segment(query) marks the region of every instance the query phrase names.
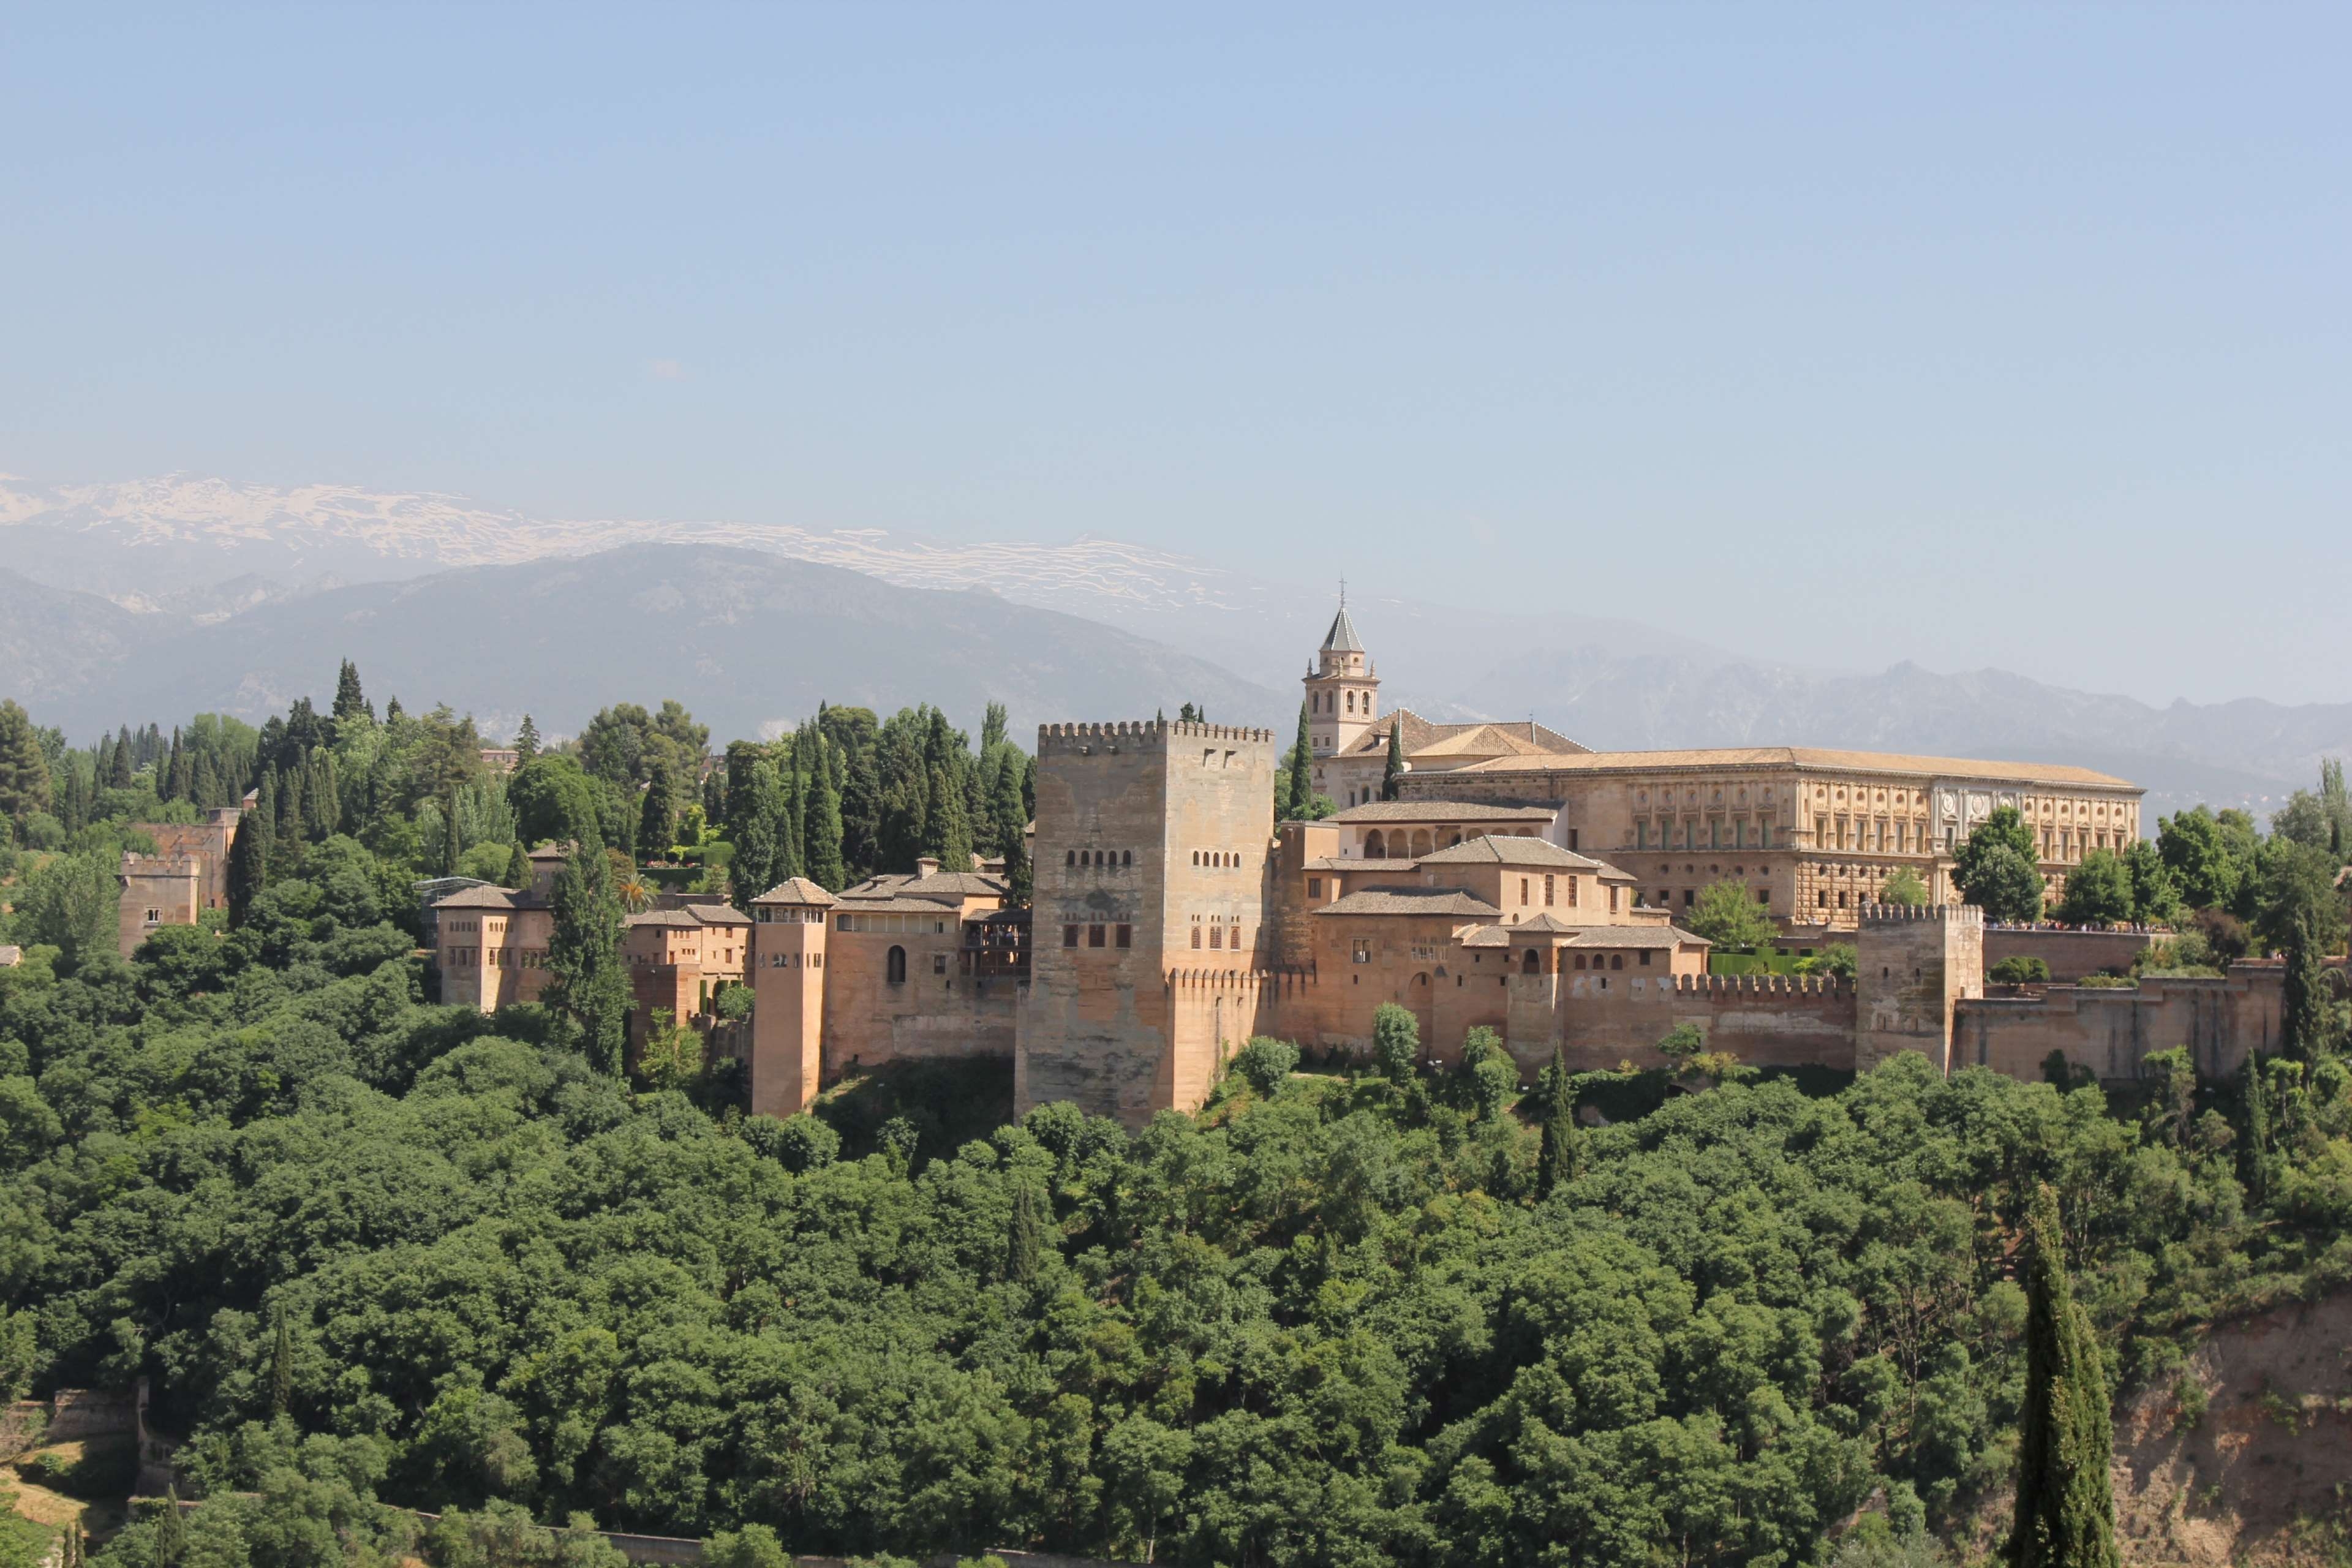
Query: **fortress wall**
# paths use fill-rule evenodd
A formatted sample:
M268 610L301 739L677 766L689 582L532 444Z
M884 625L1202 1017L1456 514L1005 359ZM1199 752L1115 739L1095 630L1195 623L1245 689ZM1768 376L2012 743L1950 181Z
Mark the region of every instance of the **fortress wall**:
M1569 1066L1579 1070L1601 1070L1628 1058L1643 1068L1664 1064L1655 1048L1658 1041L1683 1023L1696 1024L1706 1037L1706 1049L1734 1053L1745 1065L1854 1067L1857 1019L1856 991L1851 983L1830 978L1769 976L1646 976L1619 973L1571 973L1565 976L1519 976L1512 984L1532 989L1554 979L1567 983L1554 1012L1557 1032L1551 1038L1510 1037L1511 1053L1528 1075L1549 1060L1553 1043L1560 1045Z
M824 1082L898 1060L1013 1055L1019 986L1012 978L979 980L958 973L962 925L958 910L943 906L937 922L945 931L826 933L821 1072ZM906 952L906 980L888 981L888 952L895 946ZM934 973L934 958L944 958L945 974ZM834 913L854 911L854 906L843 906Z
M2126 972L2136 956L2159 938L2147 931L2105 931L1987 928L1984 936L1984 962L1988 969L2005 959L2019 956L2039 957L2048 963L2053 983L2069 983L2093 973Z
M2042 996L1970 999L1958 1005L1953 1052L1955 1065L1981 1065L2020 1079L2041 1079L2045 1059L2053 1049L2105 1081L2136 1079L2147 1054L2188 1046L2201 1075L2218 1079L2238 1071L2251 1051L2278 1049L2284 971L2277 963L2240 963L2222 978L2154 979L2133 988L2053 987Z

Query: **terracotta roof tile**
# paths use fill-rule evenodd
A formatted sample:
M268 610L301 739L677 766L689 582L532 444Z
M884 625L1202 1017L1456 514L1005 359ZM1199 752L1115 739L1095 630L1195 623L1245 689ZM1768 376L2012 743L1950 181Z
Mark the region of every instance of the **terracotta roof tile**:
M2137 791L2140 787L2120 778L2072 765L1991 761L1817 748L1779 746L1633 752L1601 752L1499 758L1465 765L1453 773L1470 774L1568 773L1630 773L1769 768L1790 768L1832 772L1885 773L2027 784L2052 784Z
M1399 821L1428 824L1483 821L1549 822L1556 814L1557 807L1434 800L1400 800L1373 802L1343 810L1321 820L1347 825Z
M831 906L837 901L833 894L806 878L795 877L783 880L751 900L755 904Z
M1445 915L1470 918L1495 916L1501 911L1466 891L1456 889L1379 888L1355 891L1314 911L1319 915L1400 914L1419 915Z
M1422 866L1489 864L1550 867L1575 869L1605 870L1603 864L1539 838L1505 836L1484 836L1465 840L1462 844L1417 858Z

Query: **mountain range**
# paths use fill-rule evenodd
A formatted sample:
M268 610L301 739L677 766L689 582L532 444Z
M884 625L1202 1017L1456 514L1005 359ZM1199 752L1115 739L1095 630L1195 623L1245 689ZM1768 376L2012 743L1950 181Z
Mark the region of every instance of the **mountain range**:
M572 730L605 701L680 696L721 735L759 733L814 710L818 698L884 707L930 700L970 724L988 700L1006 700L1017 725L1060 718L1131 716L1199 700L1217 718L1291 728L1300 672L1330 618L1339 583L1292 584L1109 539L953 544L879 531L744 522L538 519L452 497L312 485L290 489L177 476L123 483L44 488L0 477L0 686L72 733L213 709L257 717L303 692L322 696L340 658L358 660L373 690L468 709L498 733L530 710L544 731ZM1383 700L1437 719L1534 718L1602 749L1780 742L2076 762L2145 784L2155 813L2202 799L2266 811L2315 777L2320 756L2352 752L2352 704L2149 703L2082 692L2000 669L1942 675L1905 662L1874 672L1803 668L1629 621L1570 615L1471 614L1358 582L1348 599L1383 677Z

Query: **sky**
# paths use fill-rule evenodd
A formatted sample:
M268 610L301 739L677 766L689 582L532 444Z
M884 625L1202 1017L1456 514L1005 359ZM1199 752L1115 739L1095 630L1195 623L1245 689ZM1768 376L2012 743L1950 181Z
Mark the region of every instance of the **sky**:
M1751 655L1825 668L1998 668L2148 700L2352 700L2343 612L2352 577L2352 8L2261 7L644 7L399 6L0 9L0 468L48 484L190 471L255 482L450 491L541 516L726 518L976 541L1105 535L1199 555L1328 595L1336 580L1465 605L1640 621Z

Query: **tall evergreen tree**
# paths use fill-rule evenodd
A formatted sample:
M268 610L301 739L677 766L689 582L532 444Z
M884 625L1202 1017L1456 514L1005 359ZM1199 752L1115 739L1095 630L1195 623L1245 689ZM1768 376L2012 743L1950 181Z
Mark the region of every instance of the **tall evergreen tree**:
M573 846L554 882L548 960L557 1002L582 1030L583 1054L601 1070L616 1077L622 1072L626 1024L633 996L620 952L624 910L614 886L611 865L601 840L592 827Z
M1027 819L1022 800L1021 779L1026 757L1009 745L999 750L988 795L989 837L991 851L1006 858L1008 872L1014 858L1023 854Z
M834 798L833 814L839 831L837 853L845 876L866 877L880 867L883 851L883 785L877 753L878 746L868 746L853 757L846 757L838 747L826 747L822 753L828 792ZM814 840L818 828L811 825L810 873L814 880L824 881L814 868L820 863ZM828 890L839 890L834 884L827 883Z
M274 836L274 800L268 800L257 809L244 814L232 844L227 877L227 894L232 924L242 925L253 902L267 885L271 846ZM269 786L265 783L265 795Z
M172 800L187 798L189 783L188 762L179 728L175 725L172 737L168 757L161 773L158 793L162 799Z
M2029 1213L2023 1260L2027 1276L2026 1388L2020 1423L2014 1524L2006 1552L2011 1568L2119 1568L2110 1467L2113 1441L2107 1389L2095 1333L2086 1313L2072 1298L2055 1196L2046 1184L2038 1187Z
M53 796L50 769L37 730L26 710L13 700L0 700L0 815L18 819L51 808Z
M274 1418L290 1414L293 1357L290 1331L283 1306L279 1305L275 1311L270 1368L271 1413Z
M2282 1052L2294 1060L2316 1061L2330 1043L2333 1006L2322 961L2326 944L2314 929L2310 911L2302 911L2294 918L2285 947L2281 1022Z
M2240 1142L2240 1169L2247 1193L2256 1204L2267 1203L2270 1182L2271 1121L2265 1068L2261 1052L2250 1051L2240 1073L2242 1129Z
M803 874L831 893L840 891L849 881L845 861L846 828L843 799L835 794L827 757L820 751L819 765L812 775L805 814L806 845Z
M1026 1284L1034 1281L1039 1270L1045 1246L1045 1225L1035 1183L1024 1175L1015 1174L1013 1202L1007 1237L1005 1276L1011 1281Z
M530 885L531 870L528 852L522 844L517 842L511 845L503 883L508 888L518 889L527 889Z
M1003 702L990 701L986 706L980 743L980 754L984 757L996 747L1006 742L1008 738L1008 724L1007 709Z
M513 740L513 749L518 752L518 766L534 759L541 749L541 737L531 715L526 712Z
M444 803L442 840L439 852L439 877L456 876L464 845L458 802L453 795Z
M331 716L340 725L363 717L373 719L373 714L364 697L359 674L353 662L348 658L341 660L336 694L331 708Z
M926 816L925 849L938 859L944 870L961 873L971 869L971 837L962 790L946 766L933 766L930 775L929 803Z
M126 724L121 729L112 755L111 766L105 782L109 788L129 788L134 780L134 744L129 729Z
M1308 710L1304 702L1300 706L1296 735L1286 766L1283 779L1284 792L1278 806L1280 820L1304 820L1311 809L1313 795L1313 760Z
M781 767L776 795L780 808L776 834L779 866L777 880L805 874L804 791L803 776L787 760Z
M640 820L636 840L649 857L658 853L674 840L678 807L671 769L667 761L656 760L650 770L650 778L640 804Z
M1387 751L1381 789L1381 800L1392 801L1398 799L1401 783L1406 773L1406 765L1402 749L1401 721L1392 716L1390 727Z
M1538 1195L1546 1197L1578 1174L1581 1153L1575 1117L1575 1094L1561 1050L1557 1047L1540 1082L1540 1142L1538 1167Z
M186 1526L174 1485L167 1484L162 1506L156 1516L152 1542L152 1553L155 1568L179 1568L187 1554Z

